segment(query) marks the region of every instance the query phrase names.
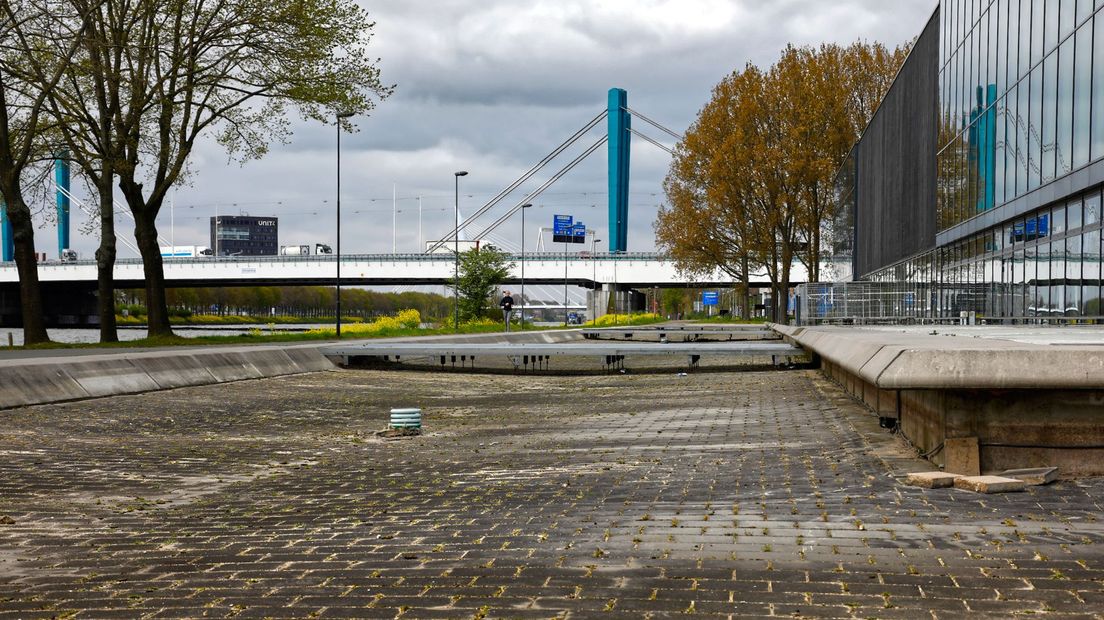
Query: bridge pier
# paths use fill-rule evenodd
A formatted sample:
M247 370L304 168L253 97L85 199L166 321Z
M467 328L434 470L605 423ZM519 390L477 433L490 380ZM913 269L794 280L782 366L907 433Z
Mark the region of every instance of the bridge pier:
M96 299L96 282L87 285L59 284L42 283L43 310L46 326L52 328L79 327L96 327L100 324ZM17 328L22 326L22 316L18 283L0 285L0 327Z
M603 284L600 289L591 289L587 291L587 320L592 321L601 316L613 313L627 314L644 311L646 307L646 295L627 286L621 285Z

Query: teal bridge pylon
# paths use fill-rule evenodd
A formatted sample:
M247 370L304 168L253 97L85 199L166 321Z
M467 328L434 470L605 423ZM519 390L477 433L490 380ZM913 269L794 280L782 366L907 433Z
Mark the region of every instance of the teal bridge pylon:
M71 179L70 166L67 153L61 152L54 160L54 179L57 190L56 195L58 255L64 250L70 248L70 183ZM6 203L0 200L0 261L9 262L14 260L14 241L12 228L7 212Z
M608 94L607 120L608 124L608 200L609 252L626 252L628 243L628 200L629 196L631 120L627 105L627 92L619 88L612 88Z
M474 239L481 239L504 223L601 146L606 143L608 155L608 246L611 253L623 253L628 251L628 239L631 135L634 135L659 148L673 154L673 150L631 127L631 118L635 117L664 132L676 140L681 141L682 136L629 108L626 89L613 88L608 91L607 108L599 114L520 177L478 209L469 217L427 249L425 253L431 253L451 242L470 227L476 219L481 217L605 119L607 123L606 133L535 190L529 192L505 213L473 235Z

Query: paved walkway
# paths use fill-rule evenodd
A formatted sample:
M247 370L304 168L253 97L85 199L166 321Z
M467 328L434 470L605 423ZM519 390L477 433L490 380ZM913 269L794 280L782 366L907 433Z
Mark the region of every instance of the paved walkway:
M340 372L237 383L0 412L0 618L77 617L639 618L672 615L937 618L1048 614L1054 617L1104 617L1103 480L1064 482L1017 495L980 496L952 490L928 491L900 486L894 476L919 466L870 416L812 372L525 377L399 372ZM371 433L384 425L388 406L423 405L431 434L416 439L384 442Z

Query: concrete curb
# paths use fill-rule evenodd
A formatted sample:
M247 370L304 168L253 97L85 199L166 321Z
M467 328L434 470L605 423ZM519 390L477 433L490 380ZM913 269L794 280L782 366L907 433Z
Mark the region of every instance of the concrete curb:
M1033 344L1001 339L953 338L915 334L864 331L860 328L800 328L770 324L784 339L813 353L880 389L889 390L930 389L1101 389L1104 385L1104 349L1086 346Z
M25 406L152 391L323 371L336 370L334 363L321 353L321 349L333 345L332 341L307 344L196 348L196 347L82 355L47 354L43 357L0 360L0 410ZM581 339L581 330L559 330L544 332L500 333L429 337L412 340L463 343L559 343ZM411 338L367 340L366 342L411 341ZM352 345L357 340L344 340Z
M319 344L284 348L270 346L152 351L135 353L94 355L68 358L57 357L10 360L0 363L0 409L168 389L331 370L335 369L333 364L319 352Z

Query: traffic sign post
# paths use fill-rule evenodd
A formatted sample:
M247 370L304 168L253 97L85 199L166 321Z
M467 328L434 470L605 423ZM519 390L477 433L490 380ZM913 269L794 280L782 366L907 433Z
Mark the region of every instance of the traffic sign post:
M712 316L712 308L719 305L719 292L715 291L702 291L701 302L706 309L709 316Z
M573 225L571 233L572 237L571 242L577 244L581 244L585 243L586 237L586 225L582 222L578 222Z
M570 243L574 224L573 216L567 215L554 215L553 228L553 243Z

